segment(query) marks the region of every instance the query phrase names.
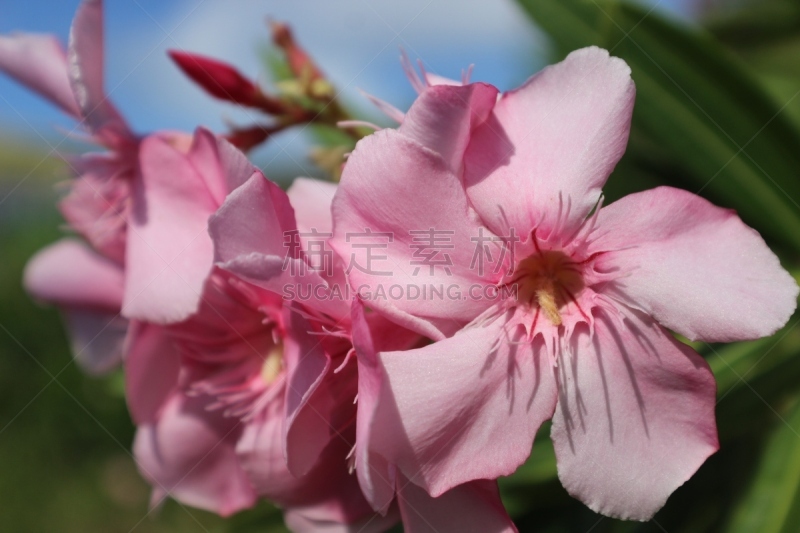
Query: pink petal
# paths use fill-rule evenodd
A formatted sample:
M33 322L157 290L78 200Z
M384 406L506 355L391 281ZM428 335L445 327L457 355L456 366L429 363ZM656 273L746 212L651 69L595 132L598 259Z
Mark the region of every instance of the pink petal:
M259 173L249 178L244 184L231 193L209 222L209 231L214 243L215 260L228 270L240 275L237 265L246 265L256 263L259 258L270 259L277 264L275 268L278 272L291 248L286 245L285 235L296 229L293 210L285 193L275 184ZM260 276L257 268L252 271L242 272L243 277L269 277L270 273L265 272Z
M469 142L473 128L485 121L491 112L497 100L498 90L493 86L481 83L464 86L438 85L427 88L417 99L406 114L399 131L442 156L454 173L460 175L463 156Z
M181 361L179 352L165 327L138 322L132 322L129 333L125 361L125 381L126 397L131 417L136 424L154 424L161 410L177 388Z
M355 522L349 524L307 516L302 510L291 508L286 510L284 517L285 524L292 532L299 533L383 533L398 522L397 511L384 516L377 514L369 515Z
M287 191L288 196L295 213L300 244L309 263L330 287L339 289L343 297L333 299L325 304L324 311L338 320L347 320L350 313L349 303L345 297L344 292L348 285L345 269L346 266L330 246L329 240L332 234L332 220L331 205L338 185L314 179L297 177ZM313 302L311 305L322 310L318 302Z
M331 205L338 186L334 184L314 179L297 177L287 191L288 196L296 216L298 230L305 233L315 230L323 234L332 232Z
M493 116L475 131L465 158L465 180L470 200L492 230L501 233L508 226L516 228L518 235L524 235L536 227L539 239L556 239L568 236L580 225L599 199L601 188L626 148L635 93L629 67L620 59L610 57L607 51L592 47L573 52L561 63L545 68L520 88L504 95L497 104Z
M95 153L85 154L78 158L72 158L69 163L79 176L71 180L68 194L60 201L59 208L72 230L84 237L94 248L104 255L120 263L124 262L127 233L127 223L130 200L131 182L136 178L133 168L126 160L128 154L112 153Z
M355 525L364 525L374 517L376 522L386 524L386 520L377 517L362 496L356 478L348 472L346 457L351 446L352 432L345 432L341 439L330 441L313 469L301 477L295 477L290 474L283 459L280 407L277 402L266 411L262 411L257 419L247 424L237 449L243 465L261 495L287 510L287 522L302 531L314 525L327 528L331 531L350 531L346 525L353 527L352 531L359 531ZM391 515L389 524L397 520Z
M423 487L433 496L438 496L460 484L477 479L492 479L512 473L529 455L535 434L541 424L552 416L556 401L556 386L551 366L541 346L517 342L504 328L502 318L487 325L471 325L449 338L420 349L380 354L387 380L379 401L371 430L371 451L392 461L413 482Z
M14 34L9 36L0 36L0 70L60 107L64 112L77 118L80 113L68 79L66 55L57 39L51 35Z
M382 130L360 141L348 161L333 205L334 233L331 245L348 266L351 283L370 306L390 316L401 325L433 338L444 338L443 330L469 321L487 307L486 302L466 298L470 286L487 284L478 268L470 268L476 245L471 239L480 234L480 225L472 215L460 181L440 156L393 130ZM443 296L430 298L409 298L407 293L390 296L393 285L405 291L407 287L436 287ZM430 246L429 231L439 241ZM425 262L426 255L440 264ZM365 235L367 231L379 235Z
M99 255L83 243L74 239L64 239L39 251L26 265L24 276L24 286L35 298L60 306L78 308L85 308L109 312L118 312L122 302L123 292L123 271L119 265Z
M157 323L177 322L186 318L197 310L204 283L213 265L213 246L207 230L209 216L218 208L202 176L197 171L189 158L164 140L157 137L147 137L142 143L140 155L141 179L135 179L127 244L125 301L122 312L125 316Z
M64 317L70 338L72 352L75 360L80 366L82 370L92 375L101 375L112 371L117 368L123 359L123 349L128 327L128 321L120 317L119 312L101 312L84 309L65 308Z
M284 342L284 359L286 366L287 392L286 397L286 420L284 427L287 465L290 471L297 477L305 475L314 465L337 429L333 426L332 414L338 405L350 403L340 396L334 395L337 391L330 386L331 379L338 381L336 376L329 375L330 365L330 357L325 353L319 336L311 335L312 325L301 315L293 311L287 306L284 314L287 333Z
M348 453L352 447L353 436L352 431L345 431L338 438L331 441L314 469L302 479L306 487L304 497L288 504L293 510L307 518L323 524L339 523L352 525L354 531L360 531L354 527L360 525L375 528L374 524L365 524L369 520L385 524L391 524L397 521L396 513L389 512L384 519L372 509L362 495L356 475L352 475L348 467Z
M70 82L82 116L93 131L99 133L105 130L120 135L129 135L127 126L112 103L107 98L104 87L104 47L103 4L102 0L83 0L76 13L70 33L68 52Z
M241 151L225 140L216 136L205 128L198 128L191 140L188 157L194 168L202 177L212 195L217 206L221 205L229 193L239 187L255 174L260 172ZM172 140L173 146L176 141Z
M121 361L123 344L128 322L119 316L123 293L123 271L118 264L98 254L82 242L72 239L64 239L39 251L27 264L24 275L24 286L34 297L62 308L70 339L74 358L85 371L91 374L103 374L115 368Z
M352 336L354 348L357 354L358 376L358 392L356 430L356 454L355 459L356 473L362 492L372 507L379 512L386 513L394 499L396 480L394 465L390 465L386 458L377 453L372 453L373 428L379 421L377 417L378 403L382 396L386 380L377 356L378 348L366 317L363 303L359 300L354 300L352 308Z
M235 451L235 443L240 433L235 419L225 418L217 411L210 412L205 409L209 398L188 398L182 395L174 395L164 408L157 423L139 426L134 443L134 453L140 472L156 489L164 490L181 503L227 516L251 506L256 502L257 496L249 480L239 464Z
M309 268L300 256L301 248L296 241L297 233L294 211L287 195L275 184L258 173L230 194L223 205L209 221L209 232L214 242L215 260L220 267L252 283L289 299L293 299L286 289L290 287L297 289L302 285L302 294L308 294L308 287L328 287L328 282L316 271ZM342 300L311 298L304 305L338 318L347 306Z
M302 496L303 483L289 472L285 462L283 430L283 402L279 400L269 406L252 420L243 425L242 435L236 447L237 454L241 464L259 495L275 501L296 498L298 490Z
M436 498L432 498L421 488L401 477L397 500L406 533L462 533L466 532L485 533L516 533L517 529L505 510L495 480L484 480L476 481L459 486Z
M573 338L571 351L562 353L559 362L559 403L554 417L551 435L555 446L560 480L567 490L595 511L609 516L626 519L647 520L663 506L670 494L687 480L718 447L714 416L715 398L715 381L706 362L689 347L679 342L648 318L637 312L620 308L618 317L611 317L608 311L602 311L596 318L593 338L584 328Z
M795 310L798 286L755 230L745 226L734 212L716 207L700 197L681 190L663 187L627 196L600 211L590 252L611 251L599 259L598 268L620 272L620 277L609 287L626 303L651 315L663 325L691 339L710 341L731 341L769 336L784 325Z
M446 86L458 86L465 85L460 81L459 81L441 76L437 74L429 72L425 72L424 75L426 81L429 86L445 85Z

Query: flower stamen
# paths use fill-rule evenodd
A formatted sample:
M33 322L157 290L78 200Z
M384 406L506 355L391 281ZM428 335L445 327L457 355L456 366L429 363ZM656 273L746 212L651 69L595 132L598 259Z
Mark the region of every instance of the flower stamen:
M271 348L264 360L261 371L261 377L265 384L269 385L273 383L280 374L283 368L283 353L284 349L282 343L278 343Z
M567 303L575 299L574 295L578 294L584 285L580 271L566 254L556 251L545 251L537 250L537 253L521 261L516 268L513 283L517 283L517 301L538 309L555 326L559 326L563 323L560 310Z

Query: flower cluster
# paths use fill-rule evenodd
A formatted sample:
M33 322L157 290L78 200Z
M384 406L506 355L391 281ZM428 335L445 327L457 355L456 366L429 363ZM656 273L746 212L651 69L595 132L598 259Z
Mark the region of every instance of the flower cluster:
M171 54L180 67L212 95L267 113L275 122L220 135L205 130L135 134L103 90L103 8L101 0L83 0L75 19L67 52L52 37L23 34L0 37L0 69L73 115L101 151L66 161L75 172L60 208L74 235L37 253L26 269L25 285L34 297L61 307L70 331L76 360L89 372L99 374L123 365L130 414L138 428L133 448L140 474L152 484L154 505L167 497L227 516L267 498L283 509L288 526L297 531L383 531L401 520L408 531L515 531L498 495L496 479L513 473L527 458L540 425L550 419L560 480L570 493L600 514L647 521L717 448L714 379L705 360L672 334L713 342L756 338L776 332L794 311L798 288L762 239L735 215L681 189L657 188L602 206L601 189L626 148L635 93L628 65L596 47L577 51L505 95L485 83L456 82L406 68L419 96L406 114L376 100L400 125L364 136L345 160L340 185L299 177L285 193L241 153L291 124L346 119L322 73L282 25L272 24L276 42L285 52L294 75L291 95L271 96L228 65L183 52ZM356 138L366 123L349 120L342 125Z

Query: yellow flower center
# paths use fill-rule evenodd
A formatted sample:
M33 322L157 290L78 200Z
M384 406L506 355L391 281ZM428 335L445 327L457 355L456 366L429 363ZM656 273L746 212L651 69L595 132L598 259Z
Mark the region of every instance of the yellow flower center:
M283 368L283 344L279 343L272 347L267 354L264 360L261 371L261 376L264 382L268 385L273 383L277 379Z
M517 285L517 301L538 308L551 323L556 326L561 325L562 321L560 310L569 301L573 299L583 287L583 280L577 265L571 261L569 257L560 251L543 251L531 256L520 262L514 274L514 281Z

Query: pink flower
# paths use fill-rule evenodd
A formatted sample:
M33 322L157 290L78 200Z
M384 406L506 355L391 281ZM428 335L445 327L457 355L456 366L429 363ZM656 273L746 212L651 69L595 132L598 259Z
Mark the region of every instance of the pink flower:
M128 207L128 186L136 171L136 162L139 140L107 97L104 88L103 6L101 0L86 0L79 7L72 26L68 51L64 51L56 38L48 35L18 34L0 37L0 70L49 100L80 122L93 142L109 150L107 154L92 154L79 158L67 158L68 162L79 176L61 205L61 210L70 225L105 255L117 261L123 261L125 242L125 225L120 221L125 219Z
M356 477L349 474L347 459L355 431L356 368L346 363L353 351L348 337L330 316L317 311L313 303L300 309L276 294L246 284L225 271L213 270L205 282L198 311L182 322L164 325L133 320L127 333L125 356L126 396L138 430L133 449L142 475L154 485L154 503L169 495L186 504L227 515L251 506L259 496L268 498L286 509L287 521L298 531L344 524L377 531L396 521L395 512L378 518L362 495ZM39 254L29 268L27 282L39 296L78 312L112 309L121 305L124 278L121 266L75 241L62 241ZM226 167L226 177L254 173L248 184L263 186L272 202L261 215L275 221L275 241L290 258L301 262L300 249L283 247L284 232L296 232L298 227L288 197L243 158L220 161L198 148L203 142L218 143L211 135L201 131L188 155L162 144L146 151L171 177L182 180L183 187L200 186L188 167L205 168L212 173ZM322 221L330 229L329 198L321 205L301 194L306 224ZM178 213L192 213L199 197L185 192L163 196ZM344 314L350 312L346 301L336 304ZM163 289L164 305L169 305L171 294ZM154 210L152 216L163 219L162 211ZM219 140L220 151L229 145ZM201 153L208 156L199 166ZM330 313L336 308L321 306Z
M394 513L378 518L362 495L356 477L349 475L347 458L354 432L356 382L355 365L347 364L353 347L338 321L350 309L345 301L329 306L312 301L294 304L275 293L245 283L227 272L215 269L206 281L198 311L183 322L167 325L134 322L128 340L125 366L129 407L138 427L134 450L141 472L153 485L155 502L169 494L181 502L227 515L252 505L258 497L266 497L285 509L287 522L298 531L345 524L377 531L396 521ZM257 171L230 196L214 219L213 232L223 248L239 244L225 240L228 222L239 223L236 233L254 236L277 249L282 261L305 265L306 243L285 247L285 235L295 235L309 223L330 228L329 198L303 194L302 180L289 194L299 202L298 222L287 195ZM236 198L260 207L256 210L241 208ZM182 195L174 195L171 206L179 206Z
M223 272L215 272L208 280L199 312L180 324L161 326L134 322L126 362L127 393L131 411L138 428L133 450L142 475L154 485L154 503L169 495L186 504L210 510L225 516L253 505L259 496L267 498L286 510L288 520L356 524L370 519L375 515L360 492L356 479L348 474L346 457L349 450L345 440L331 437L339 431L348 435L347 417L325 409L324 400L306 404L310 395L319 387L320 375L346 357L347 343L337 337L319 337L324 332L290 310L279 296L250 286ZM302 477L294 476L286 466L287 442L318 452ZM305 410L322 419L326 432L302 434L303 441L292 438L291 425L306 416ZM355 388L354 374L343 373L338 391L320 384L326 397Z
M127 236L123 263L74 242L68 246L57 244L33 257L26 268L25 287L38 299L58 305L65 312L77 359L90 373L110 370L120 360L126 319L145 319L156 324L181 321L195 312L200 302L203 287L213 265L213 246L207 231L208 219L221 204L226 194L257 171L238 150L203 129L197 131L188 150L161 136L148 136L140 142L136 179L124 182L126 212L123 225ZM98 303L84 296L98 293L104 286L95 287L89 272L94 268L112 272L116 282L113 300L105 294ZM85 183L83 176L76 183Z
M106 148L107 153L91 154L69 161L77 176L62 204L62 212L72 227L103 255L124 266L125 278L122 314L126 317L164 323L183 320L196 310L204 282L212 266L212 244L206 232L208 218L219 206L227 193L249 176L236 176L237 169L253 172L246 159L228 144L219 144L210 132L201 129L194 137L180 133L160 132L142 138L132 133L103 90L103 5L101 0L85 0L80 6L73 23L68 52L64 53L53 37L23 34L0 38L0 69L55 102L66 112L82 122L94 142Z
M216 210L228 189L226 172L236 172L230 168L221 168L234 148L217 144L211 134L201 131L193 138L185 134L161 132L142 138L132 133L103 90L103 8L101 0L85 0L78 9L72 28L69 48L66 54L52 36L21 34L0 37L0 69L49 99L79 121L94 142L108 151L66 159L76 174L60 207L67 222L100 254L123 269L117 275L124 287L112 306L107 299L98 306L77 294L73 300L64 298L65 289L53 290L55 285L68 281L87 260L108 267L104 259L75 244L55 247L31 260L26 277L26 286L37 298L55 303L64 308L77 359L90 373L110 370L121 356L126 317L162 322L186 319L197 307L203 284L212 266L212 247L206 231L208 217ZM161 164L177 166L185 180L164 175ZM202 162L197 172L190 165ZM49 298L58 292L58 299Z
M408 531L462 531L470 528L483 531L514 531L513 525L502 507L495 482L484 481L465 484L435 500L395 472L377 468L365 462L367 433L383 379L369 357L373 346L388 350L403 350L417 343L420 337L374 314L366 315L357 305L351 318L351 301L336 290L345 288L344 266L326 246L331 230L330 205L336 186L299 177L288 191L291 207L277 186L256 175L231 194L209 225L220 267L276 295L295 296L295 301L284 308L283 323L295 325L292 334L283 338L286 348L291 337L298 346L286 354L286 413L283 428L288 470L302 479L313 474L315 460L337 469L348 463L357 473L340 479L340 490L359 484L373 508L389 519L397 508ZM274 462L272 434L255 419L247 428L238 448L262 492L271 485L270 476L258 473ZM316 252L327 253L333 262L325 269ZM345 453L335 457L328 451L343 444ZM314 335L314 342L298 342L308 330ZM291 245L299 237L299 253L292 255ZM362 347L355 362L352 344ZM274 416L264 418L262 424L275 424ZM267 496L280 502L276 495Z
M437 341L410 351L383 351L376 359L386 376L369 429L367 461L380 462L437 496L465 482L511 474L527 457L539 425L550 417L560 479L569 492L603 515L642 520L649 519L718 447L714 416L715 384L706 362L667 330L708 342L750 339L775 333L794 311L798 287L756 232L743 224L733 211L721 209L690 193L666 187L632 195L602 208L601 188L626 148L635 92L628 65L597 48L579 50L498 99L496 88L483 84L426 87L397 130L383 130L361 141L347 162L335 202L333 247L350 266L350 281L370 309Z

